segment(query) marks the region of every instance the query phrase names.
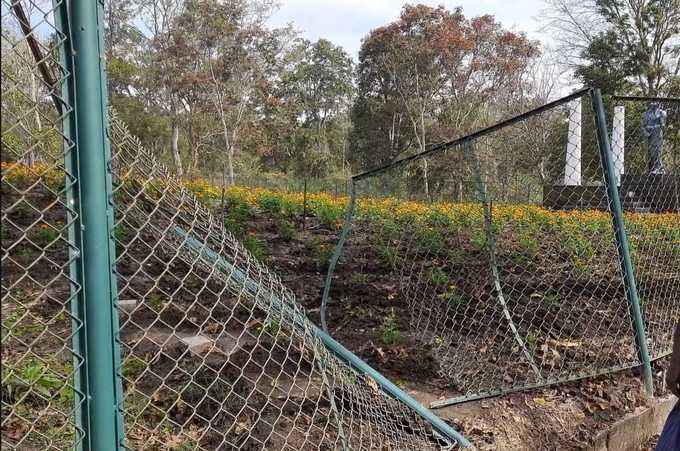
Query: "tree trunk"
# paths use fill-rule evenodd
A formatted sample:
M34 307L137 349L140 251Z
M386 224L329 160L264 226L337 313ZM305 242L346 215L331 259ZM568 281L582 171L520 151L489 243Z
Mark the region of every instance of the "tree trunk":
M32 90L31 91L32 101L34 105L38 105L38 87L35 74L31 73ZM27 156L28 160L27 165L32 168L36 163L38 159L38 156L35 149L31 149ZM42 132L42 124L39 112L37 106L34 111L35 115L35 121L38 132ZM38 149L42 150L43 158L46 157L42 144L43 143L39 143Z
M423 158L423 173L424 187L424 191L425 197L428 202L430 201L429 187L428 174L428 164L427 159Z
M181 158L179 151L179 134L180 132L178 123L173 122L172 136L171 143L171 149L174 162L176 169L177 177L181 179L184 175L182 163Z
M234 142L230 136L226 121L223 113L220 113L220 119L222 124L223 130L223 137L225 141L225 145L227 150L227 165L229 185L232 186L235 184L234 167Z
M198 172L197 171L199 154L198 145L193 145L192 148L191 157L190 176L193 180L194 175Z
M234 146L232 145L227 148L227 164L229 184L231 186L235 185L234 164Z

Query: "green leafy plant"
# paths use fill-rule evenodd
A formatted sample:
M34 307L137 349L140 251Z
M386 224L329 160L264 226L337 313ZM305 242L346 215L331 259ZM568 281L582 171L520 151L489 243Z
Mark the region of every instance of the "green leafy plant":
M282 240L287 241L292 241L296 236L296 232L295 225L291 221L284 219L280 219L275 222L278 235Z
M21 304L30 302L23 290L17 290L11 294L13 298L19 300L19 305L13 305L10 310L9 306L4 307L2 323L2 334L4 341L10 333L14 337L23 337L31 335L37 335L47 329L47 326L36 317L29 313L28 309Z
M427 227L425 228L417 229L416 236L417 243L423 253L438 254L443 248L445 241L444 236L437 230L433 228Z
M123 376L130 379L134 379L142 373L147 367L147 363L143 360L137 357L132 356L126 359L122 366L122 372Z
M385 318L382 325L381 332L381 337L384 344L388 346L392 346L398 342L400 338L400 334L398 326L398 322L396 314L394 307L392 307L389 314Z
M452 306L460 305L465 303L465 298L459 294L455 285L452 284L445 288L447 289L440 294L436 296L441 300Z
M263 261L266 259L266 249L263 243L253 235L247 235L242 241L243 245L250 253L254 257L258 260Z
M384 263L391 266L396 266L398 261L398 257L397 250L392 246L388 243L384 244L379 244L376 249L377 253L378 259Z
M333 205L329 205L324 203L320 203L314 205L313 211L324 226L332 230L337 230L340 226L342 222L343 213L343 209L339 207Z
M553 290L549 290L543 293L539 292L533 293L530 297L539 299L543 302L549 305L557 305L560 301L560 297L559 292Z
M433 286L437 287L446 285L449 280L449 276L442 268L438 267L433 267L428 271L428 275L429 281Z
M317 270L321 271L328 267L328 265L334 253L335 247L333 243L325 242L318 237L314 237L309 244L312 260L315 263Z
M46 246L53 242L59 238L62 233L52 225L45 223L39 225L36 232L36 236L37 242L43 246Z
M271 215L276 216L280 215L283 207L283 203L281 197L274 193L261 193L257 198L257 202L261 209L265 212Z
M128 242L130 235L130 231L128 227L124 223L120 222L114 228L114 237L116 241L120 243L124 243Z
M18 364L14 365L10 364L2 367L3 390L3 398L10 399L25 399L37 404L42 404L56 397L64 405L73 401L73 389L66 384L65 378L60 376L42 361L35 358L25 358Z
M276 343L276 340L281 338L285 332L282 328L280 322L274 319L270 319L257 329L260 333L259 338L259 343L267 349L272 349Z
M369 275L365 273L359 272L354 272L350 277L350 283L353 285L363 285L367 283L369 279Z
M153 292L147 296L146 301L153 309L157 311L161 309L163 305L163 300L161 296L157 293Z
M225 204L223 220L225 228L238 237L243 236L246 232L247 223L252 217L252 209L245 199L235 196L231 196L225 199Z
M485 232L483 228L479 229L480 228L473 228L470 237L470 242L476 249L481 250L486 250L487 243L486 236Z

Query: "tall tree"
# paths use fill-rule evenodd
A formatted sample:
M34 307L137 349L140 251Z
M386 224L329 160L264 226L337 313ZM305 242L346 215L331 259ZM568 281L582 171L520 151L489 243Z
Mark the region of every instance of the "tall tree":
M301 39L298 44L297 53L298 58L291 71L286 74L284 82L285 94L290 102L298 107L298 122L302 128L295 139L296 167L305 177L322 175L332 158L329 146L329 128L338 127L342 116L346 115L353 92L352 76L353 72L352 60L342 47L336 46L327 40L321 39L314 43Z
M680 74L680 0L545 0L547 4L543 17L547 27L559 43L559 48L579 79L585 83L594 85L610 92L634 87L642 93L649 96L667 94Z
M507 31L489 15L466 20L460 8L450 11L443 7L434 8L422 5L405 5L399 20L372 31L363 41L359 59L358 79L359 93L353 109L353 120L359 122L373 115L377 121L373 130L355 124L353 138L362 161L376 160L376 156L385 162L398 157L402 152L424 151L428 144L459 133L475 125L483 115L481 105L498 100L502 91L517 90L529 63L539 52L536 44L528 40L525 36ZM430 195L429 168L424 162L420 174L426 198ZM374 147L375 141L382 141L382 146Z

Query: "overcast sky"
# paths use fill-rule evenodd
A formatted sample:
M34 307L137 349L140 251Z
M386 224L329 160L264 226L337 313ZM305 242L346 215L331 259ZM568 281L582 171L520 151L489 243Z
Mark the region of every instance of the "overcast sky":
M271 26L281 26L291 23L308 39L314 41L322 37L328 39L337 45L341 45L352 57L357 58L362 38L371 30L397 19L404 1L396 0L281 0L281 7L270 19ZM526 32L530 38L544 41L548 38L539 31L540 25L535 18L543 6L543 0L421 0L408 2L412 4L421 3L432 6L443 5L450 10L461 5L466 18L487 14L494 15L505 27L513 30Z

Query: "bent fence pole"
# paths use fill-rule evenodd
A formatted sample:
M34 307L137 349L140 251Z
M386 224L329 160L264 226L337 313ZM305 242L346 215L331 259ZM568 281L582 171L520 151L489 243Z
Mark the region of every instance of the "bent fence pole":
M606 119L606 115L601 93L599 89L593 89L591 94L596 125L598 144L611 211L617 247L630 313L632 318L639 358L643 371L643 375L646 392L649 397L654 397L654 390L650 360L644 323L642 316L638 291L630 251L617 184L617 180L610 145Z
M423 419L431 424L436 431L444 437L456 442L462 447L467 448L472 447L471 443L461 434L432 412L395 385L374 369L319 328L310 323L303 326L310 328L312 333L334 354L341 360L349 364L359 372L371 378L381 387L383 391L407 406ZM262 298L272 299L279 310L283 310L284 301L273 292L265 292L258 283L237 267L224 259L218 254L194 237L178 227L174 227L173 232L186 246L219 271L231 282L245 287L255 299Z

